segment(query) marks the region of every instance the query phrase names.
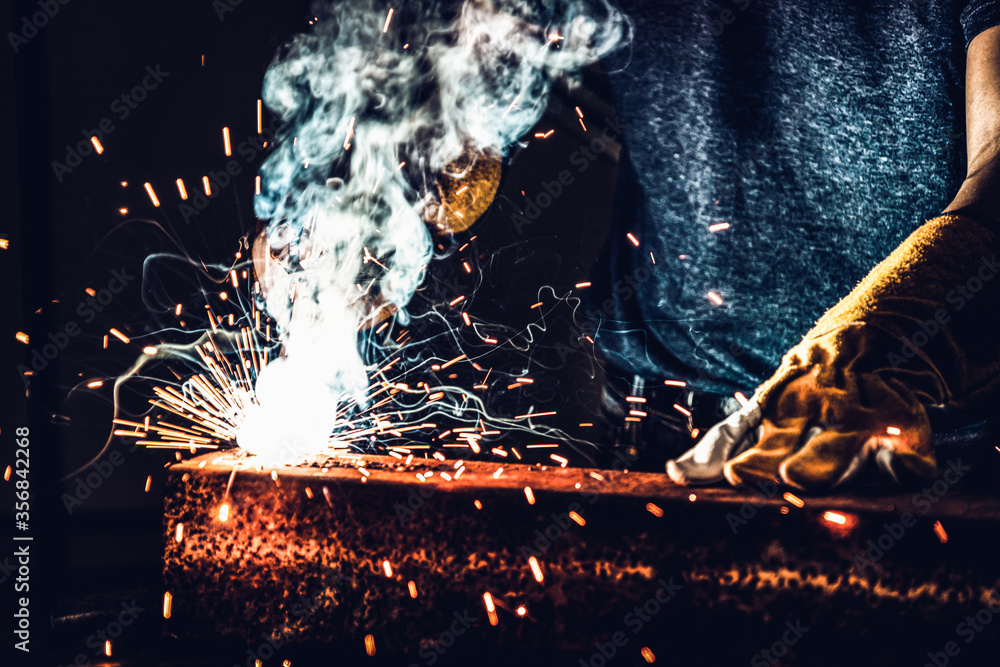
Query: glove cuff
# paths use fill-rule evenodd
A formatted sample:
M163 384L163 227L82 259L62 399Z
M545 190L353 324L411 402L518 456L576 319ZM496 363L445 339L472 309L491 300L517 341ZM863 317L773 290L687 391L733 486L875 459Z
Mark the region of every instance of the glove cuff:
M1000 348L994 328L1000 304L1000 232L964 215L946 214L926 222L863 279L853 291L823 315L801 341L786 354L777 372L757 389L754 398L764 406L775 391L826 355L835 354L846 338L858 335L883 338L878 347L883 358L870 359L870 371L900 377L904 382L915 386L920 402L966 411L979 412L1000 387Z

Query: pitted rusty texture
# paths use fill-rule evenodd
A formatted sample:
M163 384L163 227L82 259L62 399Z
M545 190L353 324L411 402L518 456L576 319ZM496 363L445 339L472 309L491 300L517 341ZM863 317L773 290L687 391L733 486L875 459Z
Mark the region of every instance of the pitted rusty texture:
M660 594L665 619L679 632L719 615L761 623L794 616L835 628L859 623L875 610L901 624L949 620L991 600L991 591L1000 590L1000 567L985 545L990 538L979 521L955 518L946 521L953 544L943 544L930 528L934 518L921 516L895 538L899 514L864 512L854 530L841 530L821 517L829 507L881 508L874 500L808 500L805 508L779 512L781 502L719 489L697 491L695 501L661 475L507 465L497 480L495 464L468 461L462 478L446 482L440 472L454 472L453 462L419 460L409 467L389 457L364 457L365 477L351 460L328 462L329 468L280 468L238 472L227 497L226 488L235 458L227 454L212 454L171 467L164 516L165 554L164 585L174 598L168 633L183 636L235 635L250 641L279 637L287 642L358 642L371 633L382 650L414 652L459 622L465 642L482 646L542 646L567 651L584 649L621 627L629 611ZM497 625L492 625L483 599L486 592L496 601ZM904 512L908 499L878 501ZM536 558L544 581L537 581L528 559ZM223 501L229 504L228 521L218 519ZM430 470L436 473L422 483L415 474ZM184 523L183 540L175 540L177 522ZM524 487L531 486L535 503L530 505Z

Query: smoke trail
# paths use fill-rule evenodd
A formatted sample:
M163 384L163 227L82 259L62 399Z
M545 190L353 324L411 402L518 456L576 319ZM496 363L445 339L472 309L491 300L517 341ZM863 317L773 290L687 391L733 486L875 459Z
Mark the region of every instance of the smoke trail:
M267 293L267 308L280 330L285 357L261 372L256 389L261 410L249 415L238 441L251 452L280 445L291 459L326 446L339 405L350 398L362 405L368 376L357 348L357 331L370 321L390 311L404 325L409 318L406 307L425 275L433 248L426 220L434 215L436 178L460 156L503 155L541 117L554 79L572 74L628 39L628 21L605 0L567 1L469 0L465 2L414 1L390 4L370 0L319 6L311 33L297 35L281 49L264 77L263 101L283 122L274 151L261 167L262 191L256 200L256 216L267 221L266 244L273 263L260 281Z

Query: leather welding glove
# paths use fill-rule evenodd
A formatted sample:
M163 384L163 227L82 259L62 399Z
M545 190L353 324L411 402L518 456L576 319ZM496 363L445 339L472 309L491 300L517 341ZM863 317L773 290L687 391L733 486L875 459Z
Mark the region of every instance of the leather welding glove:
M666 465L669 476L678 484L714 483L724 478L732 485L750 485L767 480L809 491L830 490L855 476L870 459L897 481L903 476L931 479L937 473L928 409L938 409L967 418L983 415L986 402L1000 390L1000 340L996 327L1000 319L1000 232L961 215L945 214L922 225L848 295L820 318L802 341L786 353L777 372L757 389L749 404L711 429L694 448Z

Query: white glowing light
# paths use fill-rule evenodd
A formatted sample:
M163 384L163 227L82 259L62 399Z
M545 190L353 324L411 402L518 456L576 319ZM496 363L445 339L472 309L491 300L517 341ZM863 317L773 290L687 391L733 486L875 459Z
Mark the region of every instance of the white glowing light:
M591 15L583 3L572 3L556 26L542 2L532 20L552 30L532 31L504 4L466 2L451 20L429 12L409 19L430 32L451 33L452 39L416 43L404 58L393 40L374 37L388 30L394 12L374 14L369 3L337 3L335 12L308 34L298 35L284 48L265 74L262 100L283 123L255 186L255 213L268 223L265 240L274 259L258 278L265 293L267 310L281 335L283 360L268 365L256 382L257 404L247 410L236 440L243 449L272 460L293 461L328 448L339 405L350 397L362 408L368 375L357 348L357 333L377 317L370 304L376 299L390 307L400 325L408 324L407 306L424 278L434 249L424 217L426 200L437 178L461 176L444 172L455 159L468 154L501 156L541 118L552 83L562 74L576 71L628 40L629 20L606 5ZM400 154L400 147L412 145L416 137L424 138L414 155ZM419 177L401 170L408 159ZM433 101L414 92L433 91ZM371 258L381 270L369 271ZM493 108L502 99L506 112ZM557 49L549 39L559 36Z
M305 367L291 363L286 359L279 359L265 367L257 379L255 391L258 404L249 404L236 437L241 448L263 459L267 464L298 463L308 455L328 449L336 420L339 397Z

